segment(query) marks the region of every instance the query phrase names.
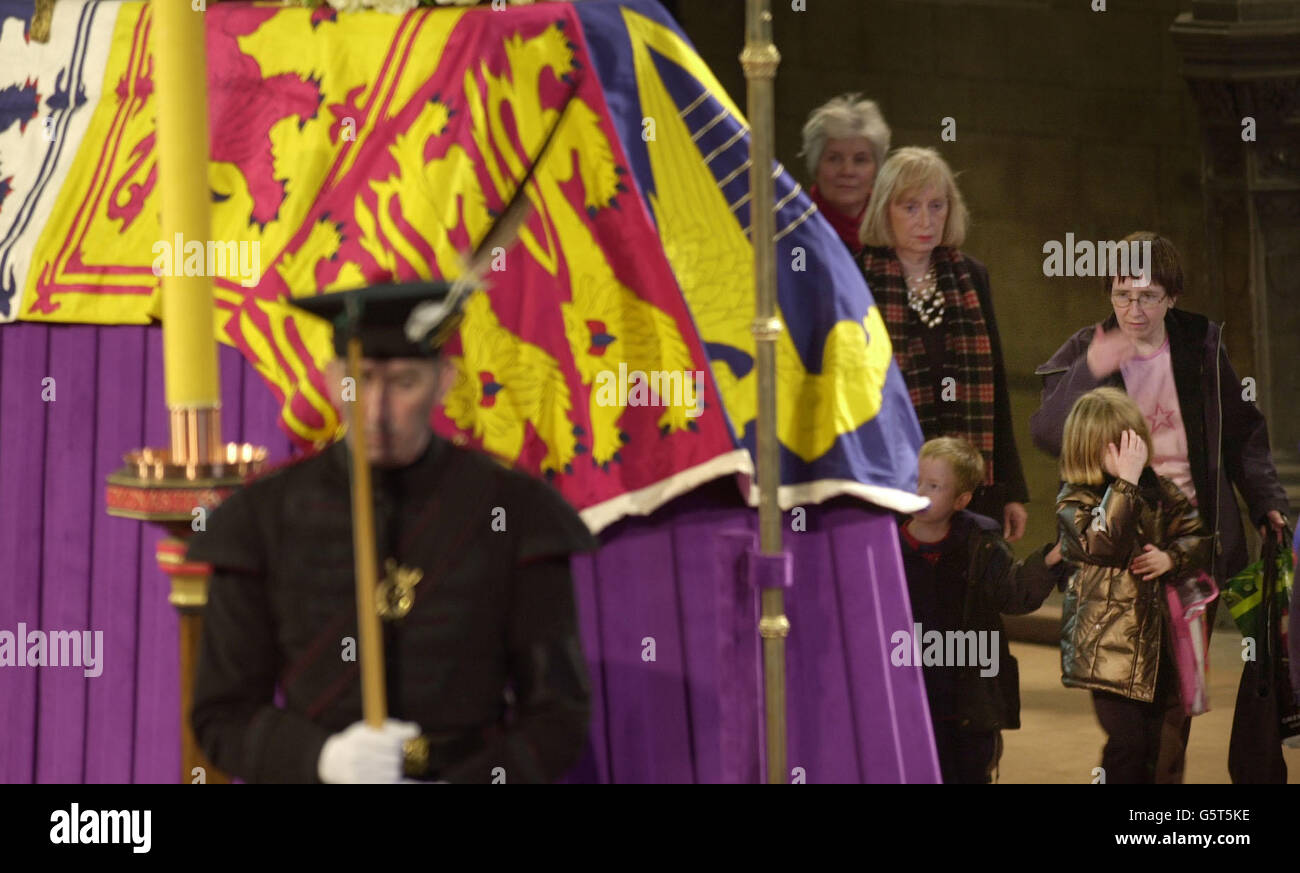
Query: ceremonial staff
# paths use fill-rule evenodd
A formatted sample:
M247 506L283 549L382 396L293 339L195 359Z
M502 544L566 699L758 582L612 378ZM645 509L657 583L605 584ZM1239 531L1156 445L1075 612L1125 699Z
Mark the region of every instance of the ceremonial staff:
M361 340L358 329L361 322L361 306L354 296L348 302L346 317L350 331L347 346L347 369L354 388L354 412L349 423L352 429L351 464L351 493L360 669L364 720L372 727L381 729L387 716L386 689L380 618L375 595L377 588L377 564L373 517L372 486L364 419L365 415L364 392L361 376Z
M764 556L782 555L781 514L778 499L780 480L779 449L776 433L776 341L783 327L776 311L776 287L773 200L773 80L781 58L771 38L771 15L768 0L747 0L746 20L747 40L740 58L747 80L751 146L750 151L751 228L757 290L755 317L752 328L756 343L758 393L756 443L759 490L760 553ZM763 588L759 629L763 645L767 771L769 784L785 782L786 756L786 675L785 641L790 625L785 613L783 591L779 586Z

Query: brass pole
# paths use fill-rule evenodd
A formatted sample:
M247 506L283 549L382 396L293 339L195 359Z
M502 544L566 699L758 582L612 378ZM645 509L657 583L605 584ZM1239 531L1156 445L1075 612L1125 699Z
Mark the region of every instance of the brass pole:
M758 386L757 421L757 479L760 491L759 513L761 553L767 557L782 554L781 515L777 496L780 482L779 447L776 435L776 341L783 327L777 315L773 201L773 80L781 58L772 40L769 0L747 0L747 39L740 58L748 84L748 116L751 129L750 210L757 290L757 304L752 329L756 342ZM763 643L767 772L769 784L784 784L787 752L785 639L790 625L784 613L784 593L779 587L762 590L762 616L758 627Z
M381 728L387 716L384 657L380 619L376 603L377 569L371 478L365 430L365 410L361 378L361 339L355 335L348 339L348 371L354 391L353 414L349 423L351 434L351 486L359 651L363 710L363 717L371 727Z

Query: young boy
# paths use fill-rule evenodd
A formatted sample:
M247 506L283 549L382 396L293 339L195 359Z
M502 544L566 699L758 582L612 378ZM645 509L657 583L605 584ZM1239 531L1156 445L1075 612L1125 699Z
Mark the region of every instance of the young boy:
M930 498L930 506L900 525L901 548L913 613L912 645L923 668L942 776L945 783L989 783L1002 752L1001 730L1019 728L1018 672L1005 638L1000 614L1023 614L1035 611L1065 574L1058 546L1044 546L1022 561L1015 561L996 521L964 510L984 476L984 462L979 452L964 439L945 437L925 442L919 456L918 494Z

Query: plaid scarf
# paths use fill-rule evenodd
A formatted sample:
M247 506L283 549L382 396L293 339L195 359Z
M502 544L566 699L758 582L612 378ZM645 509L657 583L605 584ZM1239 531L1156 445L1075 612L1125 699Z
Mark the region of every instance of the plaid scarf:
M945 339L944 377L954 377L954 400L944 401L935 395L935 380L931 374L923 336L925 328L908 304L908 290L901 263L891 248L868 247L863 250L860 262L872 294L887 325L896 361L903 375L922 430L927 439L948 435L966 437L982 454L985 461L985 484L994 483L993 451L994 443L994 366L990 340L971 273L965 257L953 247L936 247L933 255L937 280L944 299L942 328Z

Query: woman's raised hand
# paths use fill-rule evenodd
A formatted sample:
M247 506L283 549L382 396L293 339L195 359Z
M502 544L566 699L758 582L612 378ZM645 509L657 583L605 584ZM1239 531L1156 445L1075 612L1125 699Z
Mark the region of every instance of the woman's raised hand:
M1092 341L1089 346L1086 359L1087 365L1094 378L1103 379L1118 370L1137 353L1136 347L1132 340L1118 329L1106 333L1099 323L1095 329Z

